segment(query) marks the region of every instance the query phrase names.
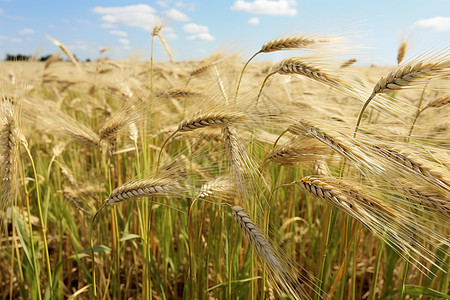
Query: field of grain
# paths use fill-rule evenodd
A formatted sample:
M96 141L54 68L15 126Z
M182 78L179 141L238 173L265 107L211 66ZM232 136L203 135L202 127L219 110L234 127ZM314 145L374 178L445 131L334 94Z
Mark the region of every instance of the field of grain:
M252 60L232 51L219 51L199 61L172 62L123 60L109 61L106 50L93 62L60 61L61 52L45 61L0 62L1 127L0 292L2 299L434 299L448 299L450 275L450 103L449 99L450 53L448 48L414 56L395 66L364 66L342 57L345 43L338 39L298 35L269 41L257 53L268 61ZM272 52L289 52L290 57L272 64Z

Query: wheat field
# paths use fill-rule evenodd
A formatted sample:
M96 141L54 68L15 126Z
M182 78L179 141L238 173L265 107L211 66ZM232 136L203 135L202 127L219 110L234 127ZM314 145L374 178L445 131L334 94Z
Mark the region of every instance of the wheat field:
M52 40L71 60L62 61L60 52L43 61L0 61L1 117L1 227L0 292L2 299L389 299L447 299L450 291L450 103L449 99L450 53L448 48L409 55L401 45L396 66L366 66L357 64L344 37L301 34L263 41L253 57L222 49L198 61L162 61L152 56L151 61L109 60L107 48L92 62L79 63L59 41ZM159 36L166 50L171 51L161 35L160 28L155 28L151 37ZM290 54L273 64L273 52Z

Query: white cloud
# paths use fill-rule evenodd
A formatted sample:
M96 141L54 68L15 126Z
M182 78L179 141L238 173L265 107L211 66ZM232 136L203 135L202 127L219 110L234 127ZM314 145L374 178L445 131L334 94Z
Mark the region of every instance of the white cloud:
M157 1L156 3L161 7L167 8L168 7L168 3L164 1Z
M242 11L254 14L271 15L275 15L296 16L298 12L296 8L297 5L296 0L276 0L272 1L268 0L255 0L250 2L243 0L236 0L230 8L231 10Z
M251 18L248 20L248 22L249 24L254 25L259 25L260 23L260 22L259 18L255 17Z
M186 38L189 40L199 40L212 41L216 38L209 33L197 33L199 34L190 35Z
M183 30L190 35L186 36L188 40L203 40L210 41L215 40L215 37L213 36L209 33L209 29L207 26L191 23L183 25Z
M185 22L190 20L188 16L180 11L174 8L171 8L165 12L165 15L169 18L175 21L181 22Z
M435 29L433 30L441 31L445 31L450 30L450 17L443 17L439 16L437 17L426 19L421 19L417 21L413 24L413 27L426 28Z
M103 15L100 19L103 21L102 28L113 28L122 25L135 27L139 27L144 29L150 31L155 23L159 23L160 21L156 14L156 10L150 6L145 4L136 4L138 5L133 5L118 7L104 7L98 6L93 8L92 12Z
M128 35L127 32L118 30L113 30L109 31L110 34L119 36L126 37Z
M183 30L188 33L191 34L203 33L207 33L209 30L207 26L195 24L196 23L190 23L183 26Z
M32 29L30 28L25 28L21 30L20 29L19 34L24 35L28 35L33 34L36 32Z
M3 14L3 10L1 8L0 11L0 15Z
M0 42L3 41L5 41L15 43L19 43L23 41L22 39L18 38L11 37L7 36L0 35Z
M127 46L131 43L130 42L128 39L122 38L118 40L119 43L125 46Z

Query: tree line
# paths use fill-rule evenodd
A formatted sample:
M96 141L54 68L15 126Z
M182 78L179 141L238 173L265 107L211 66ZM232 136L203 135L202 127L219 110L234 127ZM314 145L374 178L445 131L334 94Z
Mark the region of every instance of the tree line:
M5 61L27 61L31 60L32 56L31 55L15 54L16 55L10 54L6 54ZM53 55L49 54L47 55L45 55L38 58L37 61L45 61ZM85 61L87 62L91 61L88 57ZM77 61L80 61L75 55L74 56ZM58 60L62 61L64 59L60 58Z

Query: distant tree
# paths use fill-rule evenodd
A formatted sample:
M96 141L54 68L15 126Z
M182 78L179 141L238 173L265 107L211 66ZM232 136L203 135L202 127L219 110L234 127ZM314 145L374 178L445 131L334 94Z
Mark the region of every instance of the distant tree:
M52 56L50 53L49 55L41 56L39 59L39 61L45 61Z
M29 55L25 55L19 54L16 55L6 54L6 61L24 61L28 60L33 56Z
M85 62L91 62L90 58L86 58Z

